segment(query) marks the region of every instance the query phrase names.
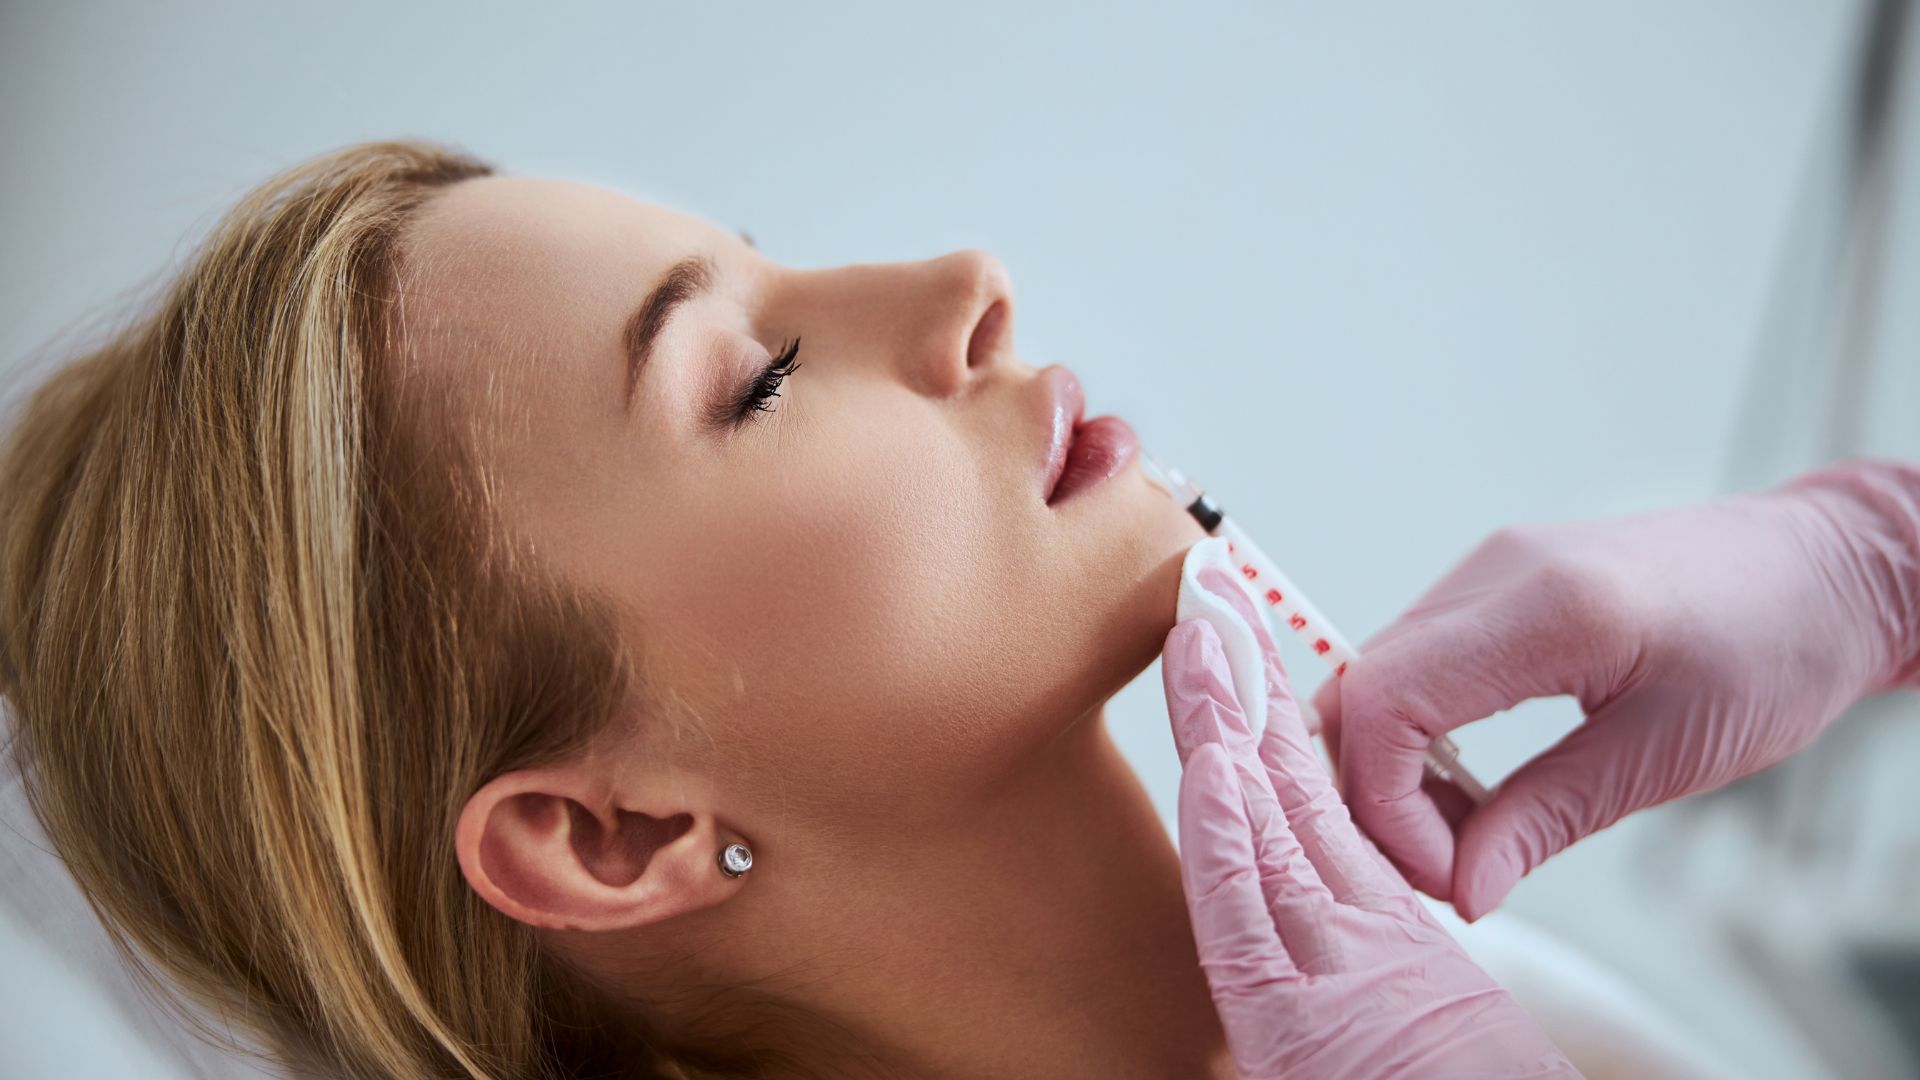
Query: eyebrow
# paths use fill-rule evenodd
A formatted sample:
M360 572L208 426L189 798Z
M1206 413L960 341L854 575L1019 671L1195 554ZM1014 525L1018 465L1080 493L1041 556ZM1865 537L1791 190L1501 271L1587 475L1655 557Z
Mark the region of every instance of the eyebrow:
M625 322L622 338L628 363L623 406L630 412L637 382L651 357L657 338L676 310L711 287L714 274L712 262L704 256L695 255L683 259L667 271Z

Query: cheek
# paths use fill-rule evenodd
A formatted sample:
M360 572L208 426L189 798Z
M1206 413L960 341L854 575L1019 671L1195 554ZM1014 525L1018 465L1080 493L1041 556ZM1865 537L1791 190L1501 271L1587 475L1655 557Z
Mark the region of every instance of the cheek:
M899 789L903 767L936 776L966 767L997 734L1023 685L1004 672L1032 648L1006 635L1005 591L995 580L1009 571L998 525L1006 503L978 474L976 452L944 429L931 429L910 442L814 446L805 461L784 459L750 484L736 484L653 536L664 542L655 562L667 572L649 575L646 640L673 654L674 682L724 720L741 768L771 768L793 783L821 777L815 796L870 801L885 789Z
M787 456L729 472L727 482L676 496L674 521L646 527L644 642L671 665L661 676L708 717L728 775L784 797L801 793L825 814L871 818L880 804L898 814L941 813L969 788L1001 779L1085 710L1105 700L1150 663L1171 622L1180 553L1202 533L1136 476L1065 522L1044 509L1012 456L936 423L908 432L867 428L837 439L814 432L793 439Z

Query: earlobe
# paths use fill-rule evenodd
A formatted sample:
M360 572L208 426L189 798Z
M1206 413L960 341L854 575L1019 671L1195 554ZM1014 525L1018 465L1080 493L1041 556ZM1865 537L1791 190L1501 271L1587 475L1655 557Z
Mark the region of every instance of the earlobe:
M718 871L714 855L726 845L711 814L646 804L644 798L624 799L579 764L562 764L506 773L479 789L464 806L456 827L456 854L470 887L496 909L521 922L542 928L602 931L634 928L720 903L741 887L741 882Z

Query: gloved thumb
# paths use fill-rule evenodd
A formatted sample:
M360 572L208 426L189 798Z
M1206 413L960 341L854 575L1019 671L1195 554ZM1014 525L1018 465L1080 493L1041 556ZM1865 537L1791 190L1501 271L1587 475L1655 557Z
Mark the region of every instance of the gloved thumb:
M1499 905L1522 876L1575 842L1611 825L1629 813L1672 797L1664 778L1671 769L1663 762L1659 721L1647 710L1618 709L1612 705L1595 712L1582 725L1501 781L1491 802L1472 813L1462 825L1457 838L1451 897L1458 913L1470 923Z

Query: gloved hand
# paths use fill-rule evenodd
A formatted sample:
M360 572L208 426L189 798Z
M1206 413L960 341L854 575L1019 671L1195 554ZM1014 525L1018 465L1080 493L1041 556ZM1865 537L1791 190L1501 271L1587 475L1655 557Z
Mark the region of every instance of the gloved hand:
M1169 713L1184 769L1178 801L1183 881L1199 956L1243 1080L1326 1077L1531 1077L1580 1075L1506 992L1471 961L1351 822L1308 738L1270 637L1246 594L1218 568L1201 571L1201 584L1230 600L1259 637L1265 657L1269 702L1266 733L1257 745L1238 703L1226 657L1213 627L1198 617L1178 624L1166 639L1162 662Z
M1564 847L1638 809L1724 784L1782 760L1804 746L1861 694L1920 678L1920 469L1887 462L1858 462L1811 474L1771 491L1617 520L1507 529L1494 534L1363 649L1343 677L1322 687L1313 700L1354 818L1421 890L1453 904L1470 921L1496 906L1523 874ZM1487 805L1465 813L1438 788L1422 785L1421 757L1430 739L1530 698L1575 695L1587 716L1580 727L1505 779Z

